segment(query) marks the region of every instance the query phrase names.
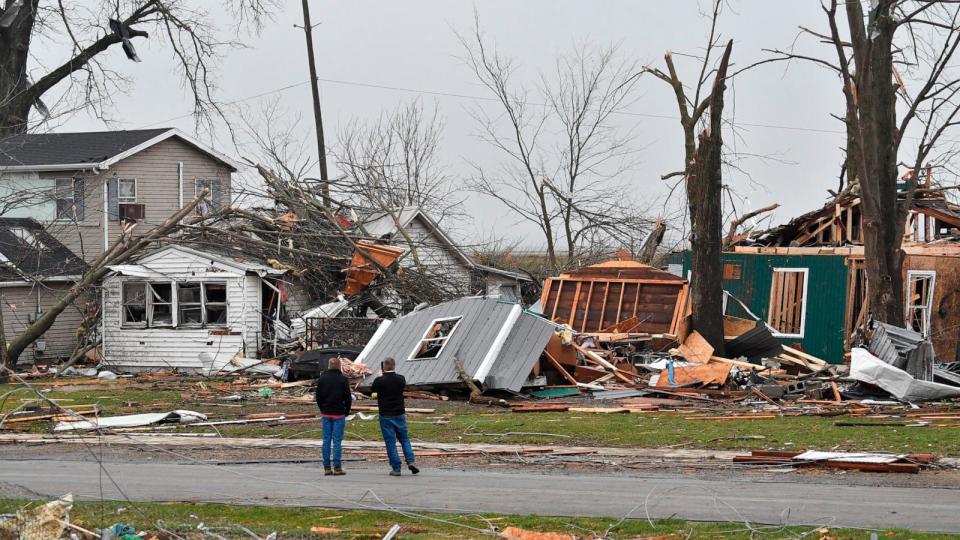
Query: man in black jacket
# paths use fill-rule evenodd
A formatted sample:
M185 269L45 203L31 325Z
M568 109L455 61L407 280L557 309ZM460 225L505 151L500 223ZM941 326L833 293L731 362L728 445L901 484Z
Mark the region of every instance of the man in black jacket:
M329 360L328 369L322 373L317 382L315 399L322 415L322 431L323 435L322 454L325 475L345 475L341 461L342 452L341 448L344 435L346 416L350 414L352 402L352 396L348 380L341 372L339 358L335 357ZM331 466L331 446L332 448L332 469Z
M372 391L377 398L381 431L386 445L389 462L391 466L390 476L401 476L401 461L397 451L396 444L398 440L401 444L405 460L410 471L414 474L419 473L419 469L415 466L415 458L409 438L405 417L404 396L405 384L405 378L395 372L395 360L387 357L382 363L382 375L376 378L372 385Z

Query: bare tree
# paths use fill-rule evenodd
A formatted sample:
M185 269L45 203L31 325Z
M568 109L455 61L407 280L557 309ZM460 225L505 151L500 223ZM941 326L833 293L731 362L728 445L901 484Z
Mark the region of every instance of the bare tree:
M102 0L92 8L61 0L6 0L0 12L0 100L0 136L26 132L33 126L29 119L31 108L36 108L43 116L85 109L103 119L108 119L106 108L114 92L125 90L131 81L119 70L102 60L104 52L119 44L129 60L140 61L134 43L149 38L161 40L171 49L181 77L194 98L194 113L198 119L222 118L224 114L214 95L217 58L221 48L243 46L238 40L223 40L214 29L211 13L196 3L183 0ZM224 11L231 13L235 24L256 30L275 7L275 0L232 0L222 2ZM58 65L49 69L34 64L32 51L48 45L63 50L64 60ZM54 110L49 110L42 100L55 88L60 90Z
M450 222L449 218L462 215L462 198L458 193L438 157L438 150L443 131L443 123L436 109L431 114L425 111L420 101L414 100L380 117L375 123L363 124L355 119L339 131L337 146L334 153L337 164L344 176L335 182L335 190L348 202L363 209L385 215L391 219L404 241L417 268L423 270L417 239L410 235L401 222L401 212L410 207L418 207L439 224Z
M472 36L459 36L465 52L464 61L484 87L492 94L499 110L492 114L479 107L473 113L480 127L479 137L507 158L497 170L476 165L473 190L498 200L522 220L534 224L543 235L551 265L556 269L561 266L561 253L568 262L597 244L630 244L650 229L651 222L636 205L623 178L634 162L636 152L631 131L619 128L614 117L629 108L635 99L635 89L640 70L636 63L622 57L614 46L593 51L585 47L557 60L554 73L541 75L540 104L528 100L530 93L514 80L516 69L512 60L498 53L483 36L477 22Z
M679 75L671 51L664 56L667 71L647 66L644 70L670 86L678 108L683 135L685 160L683 170L662 175L664 180L680 176L684 181L691 228L692 275L691 290L692 323L694 328L722 355L723 351L722 274L717 269L721 267L722 189L722 117L728 65L732 48L732 40L727 43L718 64L714 66L713 51L720 46L716 28L723 0L715 0L711 20L711 30L695 84L690 87L685 86Z
M956 155L954 144L943 141L943 135L960 122L960 77L953 66L960 41L960 3L917 0L875 0L864 10L863 1L831 2L822 6L829 28L825 33L801 27L802 33L828 45L832 51L830 60L796 51L773 50L775 60L800 60L813 62L835 73L842 82L845 107L843 118L847 135L846 158L843 171L848 179L847 191L859 192L862 202L865 261L870 311L875 319L894 324L903 323L903 242L905 224L921 172L932 157L939 157L937 165L944 165ZM898 167L902 162L908 169L905 188L901 189ZM931 154L938 144L943 147L937 156ZM846 17L845 33L841 14Z

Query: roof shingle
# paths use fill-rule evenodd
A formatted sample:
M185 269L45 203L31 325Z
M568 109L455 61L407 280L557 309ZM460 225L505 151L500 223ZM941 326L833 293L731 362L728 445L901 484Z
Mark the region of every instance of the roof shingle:
M122 153L166 132L172 128L158 128L137 130L64 133L23 134L0 138L0 167L16 167L50 165L95 164Z

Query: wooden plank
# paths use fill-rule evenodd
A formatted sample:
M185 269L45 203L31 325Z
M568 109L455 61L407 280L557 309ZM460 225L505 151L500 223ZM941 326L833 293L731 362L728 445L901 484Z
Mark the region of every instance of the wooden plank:
M576 385L578 381L561 365L559 361L558 361L551 355L548 352L544 351L543 355L553 366L561 375L565 379L572 384Z
M579 303L579 298L581 290L582 282L578 281L576 285L574 297L567 325L568 324L572 329L575 316Z
M590 285L588 292L587 299L583 312L583 319L581 325L580 331L585 333L586 329L589 307L591 302L593 291L594 286L594 282L591 280Z
M698 331L692 331L684 342L680 345L679 349L680 355L692 362L704 364L709 361L715 349L703 337Z
M791 355L801 358L809 362L821 366L825 366L829 364L826 361L797 349L787 346L783 346L784 351L785 351Z
M673 384L671 384L669 374L669 369L662 370L655 386L659 388L663 387L682 386L694 383L700 383L704 385L712 384L723 385L729 376L730 366L723 363L707 363L701 365L693 366L677 367L673 369Z
M640 283L636 284L636 293L634 302L634 306L632 316L636 318L639 304L640 293L642 286Z
M600 311L600 318L596 330L599 331L603 328L603 325L605 314L611 283L607 281L604 292L604 296L602 304Z
M555 301L550 319L551 321L555 321L556 313L561 301L562 297L564 281L560 279Z
M617 313L615 323L619 323L621 320L621 316L623 304L623 300L626 287L626 284L621 283L620 288L620 292L619 299L617 305Z
M768 320L773 327L778 331L782 331L782 326L779 320L780 316L781 291L782 287L782 272L773 271L771 288L770 293Z

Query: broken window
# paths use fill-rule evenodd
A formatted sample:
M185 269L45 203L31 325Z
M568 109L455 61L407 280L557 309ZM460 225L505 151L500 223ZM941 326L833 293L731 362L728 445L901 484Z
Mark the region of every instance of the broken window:
M147 305L147 284L144 282L124 282L122 285L122 296L121 300L123 308L123 312L122 325L145 326L147 322L147 317L146 313Z
M180 283L178 285L179 323L187 325L201 325L203 321L202 283Z
M926 337L929 336L936 272L932 271L920 271L910 270L907 275L907 292L905 301L906 311L906 326Z
M56 219L68 220L83 219L79 211L79 207L82 202L83 195L82 188L82 180L70 178L59 178L55 180L55 195Z
M147 283L149 293L148 322L149 326L173 326L173 314L172 285L169 283Z
M429 359L438 357L461 319L461 317L455 317L451 318L437 319L431 322L419 344L415 350L411 359Z
M225 283L204 283L204 295L205 323L209 325L227 325L227 296Z
M191 283L178 283L178 303L179 323L185 325L207 325L222 326L227 324L227 295L226 284L221 282L199 282Z
M768 318L768 323L780 337L791 337L802 338L804 334L807 292L808 269L804 268L773 268Z

